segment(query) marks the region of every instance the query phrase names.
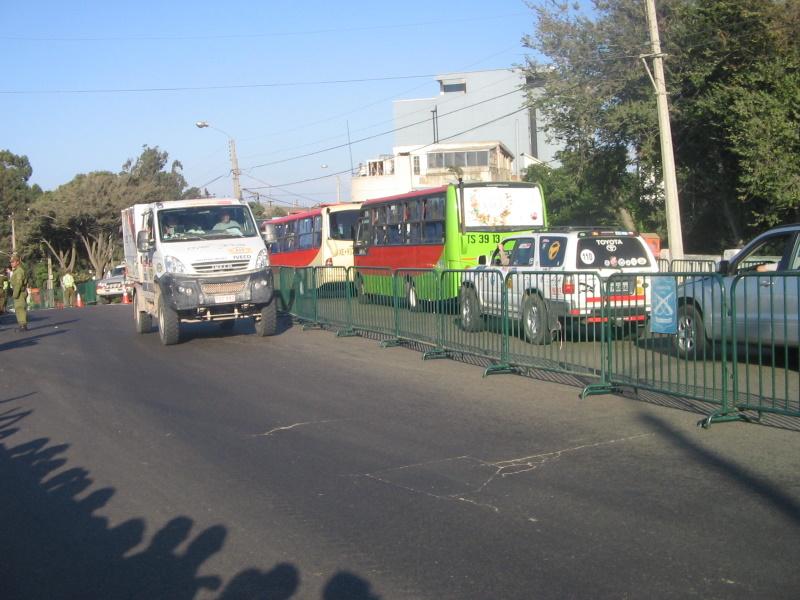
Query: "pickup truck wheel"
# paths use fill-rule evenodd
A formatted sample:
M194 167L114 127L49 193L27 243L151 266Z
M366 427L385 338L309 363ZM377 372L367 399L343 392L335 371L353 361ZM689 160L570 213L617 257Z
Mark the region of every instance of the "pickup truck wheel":
M548 325L547 311L541 298L535 294L530 294L525 297L523 302L522 315L523 326L525 337L530 343L538 345L548 345L552 340Z
M136 332L140 334L149 333L152 328L152 318L150 314L140 309L138 295L134 297L133 306Z
M256 321L255 326L256 334L261 337L270 336L275 335L277 328L277 312L275 300L273 300L267 305L263 307L260 312L260 319Z
M465 331L474 332L482 330L484 324L480 308L480 303L475 289L470 287L463 287L460 292L459 297L459 309L462 327Z
M699 358L704 359L710 345L705 333L705 329L702 316L695 306L690 304L684 304L678 308L678 318L677 333L674 338L674 346L679 356L683 358Z
M172 345L178 343L180 331L179 328L179 318L176 311L165 304L164 299L160 297L158 311L159 333L160 339L163 345Z

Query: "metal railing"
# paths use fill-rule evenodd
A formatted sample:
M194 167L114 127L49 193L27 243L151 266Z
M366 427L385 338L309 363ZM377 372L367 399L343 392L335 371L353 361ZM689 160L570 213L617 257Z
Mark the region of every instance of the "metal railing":
M800 274L750 274L730 279L708 272L616 274L604 280L598 274L582 272L502 272L496 269L446 270L323 267L292 270L288 296L294 299L289 312L301 320L338 328L344 333L369 332L385 336L384 346L411 340L431 347L423 358L468 354L493 361L486 374L535 369L576 375L593 382L583 388L582 397L633 387L714 404L718 409L700 424L744 418L753 412L800 416L800 366L798 359L798 298L800 294ZM281 269L279 294L285 299L288 278Z

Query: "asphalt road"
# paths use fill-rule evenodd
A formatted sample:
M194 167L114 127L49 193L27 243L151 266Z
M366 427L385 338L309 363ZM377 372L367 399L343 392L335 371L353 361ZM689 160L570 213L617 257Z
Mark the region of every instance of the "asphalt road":
M116 598L489 599L596 598L796 598L800 587L800 434L796 429L733 423L697 429L698 414L638 399L602 395L581 401L576 387L511 375L483 378L480 366L450 360L422 361L418 352L403 347L382 349L375 340L302 329L283 317L277 337L257 339L250 323L239 323L231 335L213 325L191 326L183 344L161 347L156 333L136 336L129 305L33 313L30 332L17 334L6 316L0 332L0 598Z

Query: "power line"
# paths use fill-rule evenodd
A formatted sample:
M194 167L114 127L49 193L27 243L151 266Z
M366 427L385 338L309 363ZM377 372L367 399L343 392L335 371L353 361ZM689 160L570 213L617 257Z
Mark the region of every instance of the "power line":
M479 21L496 20L521 16L530 14L526 12L501 15L495 15L455 18L449 17L445 20L438 20L413 23L400 23L355 27L335 28L290 32L241 33L235 34L203 35L142 35L120 36L14 36L8 35L0 36L0 40L44 42L56 41L61 42L97 42L120 41L175 41L245 39L254 39L276 37L287 37L352 32L410 28L433 25L460 23Z
M421 150L447 140L453 139L461 135L474 131L483 127L528 109L528 107L523 107L513 111L482 123L478 125L443 138L440 138L438 142L433 142L420 147L416 150ZM349 173L349 170L344 170L339 172L327 174L319 177L309 178L303 180L287 183L283 183L279 186L274 187L286 187L328 178L335 175L339 175ZM262 189L260 188L250 188L253 189Z
M246 168L249 170L280 164L338 149L348 146L349 144L345 143L315 151L278 160L248 167ZM475 107L504 97L513 94L519 93L519 90L515 89L493 97L479 101L469 105L453 110L449 112L440 114L440 118L454 114L461 111L470 109ZM429 119L425 119L416 122L355 140L349 143L355 144L373 139L426 123Z
M201 86L158 87L150 88L113 88L79 89L27 90L0 90L0 94L13 95L30 94L34 95L57 94L93 94L130 93L172 92L221 90L311 86L324 85L333 85L414 79L429 78L436 76L431 74L423 74L419 75L397 76L369 78L296 82L286 82Z

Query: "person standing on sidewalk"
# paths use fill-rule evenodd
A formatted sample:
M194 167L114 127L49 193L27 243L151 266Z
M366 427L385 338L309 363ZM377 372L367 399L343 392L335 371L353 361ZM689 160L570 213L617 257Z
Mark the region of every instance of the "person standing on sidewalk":
M23 267L17 254L13 254L10 261L12 269L11 284L13 291L13 296L15 312L18 325L18 331L25 331L28 329L27 324L27 303L28 283L27 276Z
M7 297L9 286L9 284L7 275L5 267L0 272L0 317L4 314L6 309Z
M76 289L74 278L69 270L63 275L61 282L64 294L64 306L72 308Z

